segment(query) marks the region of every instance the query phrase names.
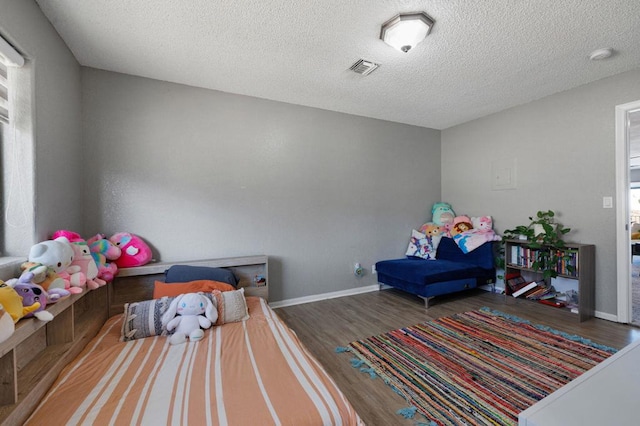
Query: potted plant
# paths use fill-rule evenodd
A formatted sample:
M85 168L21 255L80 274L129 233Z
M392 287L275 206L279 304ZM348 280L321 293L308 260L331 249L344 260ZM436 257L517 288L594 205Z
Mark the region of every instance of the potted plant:
M537 255L534 260L531 267L534 271L542 273L544 279L547 283L552 278L558 277L557 266L562 260L570 261L570 256L566 254L563 236L572 230L555 222L555 213L551 210L546 211L538 211L534 217L529 217L530 222L529 225L519 225L512 229L505 230L503 234L502 241L510 239L518 239L527 240L527 246L531 249L536 251ZM504 268L504 252L503 247L499 257L500 258L498 266ZM567 266L568 272L573 272L573 266Z

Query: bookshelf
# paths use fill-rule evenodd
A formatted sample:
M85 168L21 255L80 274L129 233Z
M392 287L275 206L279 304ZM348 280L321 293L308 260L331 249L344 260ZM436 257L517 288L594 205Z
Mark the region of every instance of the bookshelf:
M558 276L576 281L579 300L578 305L578 317L581 322L593 317L595 310L595 246L591 244L585 244L567 243L562 251L569 258L557 265ZM532 268L538 252L530 247L530 242L525 240L506 240L505 245L505 277L511 274L524 272L530 276L537 276L537 280L542 280L542 273ZM510 295L509 286L505 284L505 294Z

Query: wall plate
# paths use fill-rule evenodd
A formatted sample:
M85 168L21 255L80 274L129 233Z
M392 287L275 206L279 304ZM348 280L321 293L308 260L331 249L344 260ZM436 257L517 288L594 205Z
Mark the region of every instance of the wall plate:
M517 189L517 160L514 158L507 160L493 160L491 166L491 190L498 190Z

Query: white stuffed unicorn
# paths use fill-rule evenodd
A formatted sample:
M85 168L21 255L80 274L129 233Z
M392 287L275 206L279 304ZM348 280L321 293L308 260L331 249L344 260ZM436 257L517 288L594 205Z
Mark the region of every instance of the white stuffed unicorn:
M202 339L204 335L203 328L208 329L217 320L218 316L217 310L212 301L201 293L188 293L177 296L171 303L168 309L162 316L161 320L163 325L169 331L175 330L169 339L170 344L180 344L186 342L187 338L192 341L197 341Z

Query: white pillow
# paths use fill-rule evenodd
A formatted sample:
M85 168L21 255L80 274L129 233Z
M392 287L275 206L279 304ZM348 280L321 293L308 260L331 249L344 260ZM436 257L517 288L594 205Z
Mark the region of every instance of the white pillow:
M218 290L213 290L212 293L213 297L217 300L218 319L215 325L220 325L231 322L243 321L249 319L249 315L244 294L244 288L240 288L239 290L222 292Z
M428 260L435 260L437 247L442 236L428 236L416 230L412 230L412 234L410 240L407 250L405 254L412 257L419 257Z

